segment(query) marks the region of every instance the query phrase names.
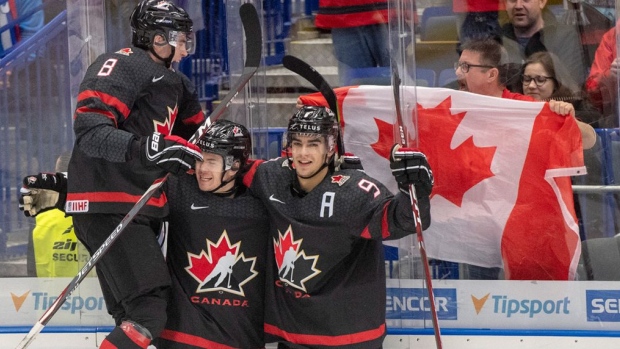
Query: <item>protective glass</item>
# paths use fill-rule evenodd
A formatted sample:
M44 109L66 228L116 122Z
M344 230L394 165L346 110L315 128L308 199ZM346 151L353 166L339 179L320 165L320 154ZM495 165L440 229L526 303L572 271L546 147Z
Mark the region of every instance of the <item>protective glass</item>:
M549 79L554 79L551 77L544 76L538 75L536 76L522 75L523 85L525 86L529 85L533 80L537 86L540 87L544 85Z
M201 171L220 172L218 173L224 172L223 158L219 155L215 156L205 156L203 161L196 161L196 171Z
M179 45L184 46L188 53L189 54L193 54L195 51L194 37L192 32L181 32L172 30L168 32L168 43L178 49Z
M292 152L304 151L308 153L316 154L320 154L324 152L328 149L329 145L325 143L323 135L311 133L291 133L291 138L289 146Z

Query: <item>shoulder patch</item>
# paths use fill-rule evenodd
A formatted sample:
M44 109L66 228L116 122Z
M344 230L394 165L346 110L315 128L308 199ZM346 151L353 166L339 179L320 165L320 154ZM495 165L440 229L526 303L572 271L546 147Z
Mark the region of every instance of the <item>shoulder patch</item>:
M124 48L117 51L115 53L124 55L129 56L131 54L133 54L133 52L131 48Z
M339 185L340 186L344 185L344 184L350 177L351 176L339 175L333 175L331 178L331 183L334 183Z

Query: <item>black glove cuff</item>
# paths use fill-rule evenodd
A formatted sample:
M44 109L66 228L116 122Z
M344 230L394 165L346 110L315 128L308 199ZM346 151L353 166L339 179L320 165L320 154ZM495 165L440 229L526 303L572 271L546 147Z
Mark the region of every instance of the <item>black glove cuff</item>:
M134 136L131 140L128 145L128 148L126 154L126 161L129 161L135 159L139 159L141 149L142 149L141 145L143 141L142 139L138 139L138 138ZM142 137L145 138L147 137Z

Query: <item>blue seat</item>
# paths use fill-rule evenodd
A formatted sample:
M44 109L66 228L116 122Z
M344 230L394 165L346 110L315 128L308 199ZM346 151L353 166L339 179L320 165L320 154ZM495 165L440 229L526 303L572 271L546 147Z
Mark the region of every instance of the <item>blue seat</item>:
M449 84L457 80L456 72L453 68L449 68L441 71L438 78L437 86L440 87L444 87Z
M453 12L451 6L434 6L425 8L422 14L420 25L421 30L420 39L424 41L454 41L458 40L457 17Z
M391 67L373 67L371 68L362 68L348 69L347 74L344 78L345 86L362 85L391 85ZM417 68L416 71L417 86L434 87L436 82L436 75L435 71L431 69Z
M436 75L435 71L431 69L417 68L416 71L416 86L435 87L436 85Z
M343 77L344 86L363 85L391 85L391 71L390 67L372 67L368 68L350 68L346 70L346 76Z
M255 157L259 159L269 159L281 156L283 137L287 127L270 127L265 129L257 128L250 129L253 137L253 152Z
M454 15L454 13L451 6L432 6L424 9L421 17L420 24L422 28L426 27L430 18L435 17L441 17L450 16Z

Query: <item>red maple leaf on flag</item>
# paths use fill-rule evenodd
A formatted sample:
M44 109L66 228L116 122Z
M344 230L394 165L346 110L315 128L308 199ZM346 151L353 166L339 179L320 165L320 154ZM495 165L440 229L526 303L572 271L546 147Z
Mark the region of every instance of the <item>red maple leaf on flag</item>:
M390 157L390 151L395 141L394 134L394 125L383 121L374 117L374 120L377 126L379 138L376 142L370 145L373 150L379 155L389 161Z
M431 196L439 195L460 207L462 202L463 196L466 192L481 181L494 175L490 168L491 163L497 147L479 147L474 144L473 137L470 137L453 149L450 145L455 132L466 113L450 114L451 98L448 98L435 107L431 108L424 108L418 104L419 149L426 154L436 182ZM376 153L389 160L389 151L394 142L394 125L380 120L375 119L379 133L378 141L370 145Z
M233 245L232 246L226 234L223 234L215 245L207 239L207 245L208 254L204 250L197 256L188 252L188 254L190 265L185 269L197 279L201 281L204 281L214 269L218 262L227 252L231 252L235 256L239 248L238 243Z

